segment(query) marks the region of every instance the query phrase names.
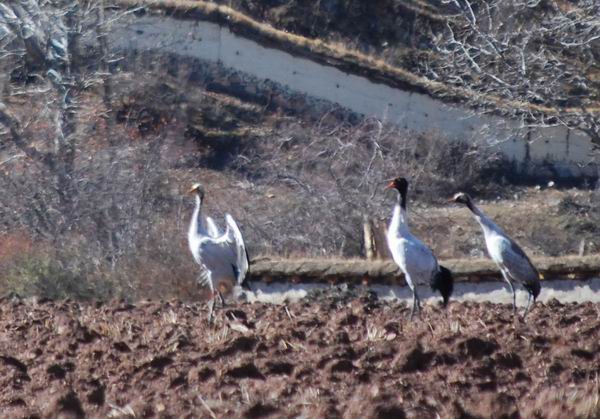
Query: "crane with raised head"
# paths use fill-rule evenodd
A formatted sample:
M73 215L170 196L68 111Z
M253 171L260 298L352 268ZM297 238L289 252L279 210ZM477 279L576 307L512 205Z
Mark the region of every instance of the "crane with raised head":
M203 222L201 213L205 192L203 184L197 183L190 188L189 193L194 194L196 203L188 231L188 242L192 255L201 268L200 283L209 287L211 295L208 319L211 324L217 296L224 307L223 290L230 290L235 286L244 286L249 265L249 260L241 232L231 214L225 214L226 230L222 235L214 221L210 218Z
M440 265L430 248L418 239L410 232L406 207L407 198L408 182L405 178L399 177L394 179L385 188L397 191L397 200L394 206L392 218L387 233L387 241L394 260L404 274L406 282L413 294L413 303L410 315L411 321L416 310L420 312L420 301L416 286L428 284L434 290L439 291L442 296L445 307L453 290L453 277L450 270Z

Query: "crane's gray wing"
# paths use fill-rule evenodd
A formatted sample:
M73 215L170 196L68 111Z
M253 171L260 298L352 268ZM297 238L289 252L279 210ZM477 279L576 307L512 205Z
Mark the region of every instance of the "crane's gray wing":
M222 234L215 221L210 217L206 217L206 223L207 231L209 236L215 238L219 237Z
M506 237L502 244L501 253L503 264L511 277L515 280L522 283L529 283L539 280L539 273L524 251L512 240Z
M247 273L249 265L249 262L243 238L241 232L236 223L230 214L226 214L227 231L235 248L236 258L237 281L240 286L243 283Z
M422 285L429 284L432 276L437 269L437 262L431 250L424 243L413 237L413 239L405 247L406 269L414 284Z

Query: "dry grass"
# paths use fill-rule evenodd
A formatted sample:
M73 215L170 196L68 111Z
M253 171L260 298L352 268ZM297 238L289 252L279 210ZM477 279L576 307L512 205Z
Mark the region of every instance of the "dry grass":
M452 16L445 15L440 13L435 7L428 3L422 0L402 0L398 2L400 6L415 13L416 14L425 17L430 20L443 23L452 18Z
M581 419L596 419L600 418L600 388L597 378L590 380L582 386L569 388L551 388L541 392L535 400L524 409L524 417L540 417L542 412L544 412L544 417L555 419L570 417Z
M286 51L309 56L317 61L338 67L348 71L366 76L376 81L383 82L394 87L409 89L427 94L433 97L461 103L468 103L475 106L488 108L491 112L513 112L517 110L542 114L549 116L568 113L578 114L582 110L578 108L566 108L562 109L515 100L510 100L497 96L487 95L467 89L448 85L419 76L405 69L393 66L376 57L349 49L338 43L334 45L318 39L310 39L302 36L279 30L267 24L259 22L229 7L201 1L183 0L115 0L116 4L123 6L143 6L185 19L204 19L228 26L232 31L241 33L261 41L277 44ZM594 114L600 112L600 106L585 107L587 112Z

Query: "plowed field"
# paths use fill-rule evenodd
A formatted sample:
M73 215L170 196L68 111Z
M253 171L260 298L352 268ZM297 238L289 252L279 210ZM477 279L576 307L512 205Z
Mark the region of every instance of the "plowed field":
M591 304L562 305L557 302L536 305L525 322L513 319L511 307L491 304L451 303L447 310L435 305L424 306L422 317L408 322L406 306L379 301L370 295L324 294L287 306L235 303L217 312L215 325L207 326L205 304L176 302L86 303L7 299L0 302L0 409L3 417L304 417L443 417L597 417L600 413L598 375L600 371L600 306Z

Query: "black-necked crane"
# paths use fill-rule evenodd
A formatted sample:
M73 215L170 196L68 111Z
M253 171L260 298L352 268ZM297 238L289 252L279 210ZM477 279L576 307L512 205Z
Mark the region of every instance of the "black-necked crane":
M464 192L459 192L450 200L458 203L466 205L480 225L483 231L486 245L489 256L495 262L499 268L505 281L507 282L512 293L513 301L513 310L516 314L516 294L513 282L519 283L525 288L528 293L528 302L523 317L524 319L529 311L532 301L534 305L541 289L540 280L540 274L525 253L517 243L512 239L497 225L480 210L473 202L470 196Z
M446 305L453 290L453 278L451 272L446 268L440 265L430 249L410 232L406 207L408 184L406 179L400 177L392 180L386 188L397 191L397 201L394 206L392 218L387 233L387 241L394 260L404 274L406 282L413 294L413 304L410 315L411 320L416 310L420 311L420 300L416 289L416 285L430 285L433 290L438 290L442 295L444 307Z

